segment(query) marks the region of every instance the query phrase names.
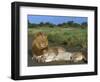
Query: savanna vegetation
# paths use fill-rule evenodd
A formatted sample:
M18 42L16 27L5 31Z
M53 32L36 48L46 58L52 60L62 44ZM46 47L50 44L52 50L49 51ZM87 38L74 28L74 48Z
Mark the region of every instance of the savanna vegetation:
M50 46L62 46L66 48L66 49L71 48L69 49L74 48L83 49L87 48L87 24L88 23L84 22L80 24L72 22L74 21L69 21L69 22L56 25L52 24L48 23L50 22L45 23L41 22L40 24L30 24L32 23L28 22L28 35L34 37L34 34L38 32L44 32L48 35L49 45Z

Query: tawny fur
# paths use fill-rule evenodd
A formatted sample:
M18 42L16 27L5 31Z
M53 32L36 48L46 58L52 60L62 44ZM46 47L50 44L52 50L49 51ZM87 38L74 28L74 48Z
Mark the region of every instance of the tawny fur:
M72 54L73 53L67 52L66 51L63 47L49 47L47 53L46 50L43 56L42 62L46 62L59 61L69 61Z
M71 57L71 61L76 62L83 61L81 60L87 61L87 59L83 53L81 52L74 52L72 56Z
M47 35L43 34L45 33L39 32L37 34L36 32L34 39L32 43L32 50L33 56L35 54L37 56L43 55L43 50L47 49L48 47L48 42Z

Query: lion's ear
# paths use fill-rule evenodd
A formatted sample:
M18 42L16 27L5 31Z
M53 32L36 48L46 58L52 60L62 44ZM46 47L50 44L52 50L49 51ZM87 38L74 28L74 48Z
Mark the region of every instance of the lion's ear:
M47 37L46 33L43 32L39 32L35 34L34 37L35 38L37 38L39 36L45 36L47 39Z
M35 33L33 36L33 39L35 39L37 35Z
M46 37L45 35L46 39L48 38L47 34Z
M43 36L44 35L47 39L47 34L45 32L41 32Z
M46 39L48 38L47 34L44 32L41 34L44 35Z
M34 38L39 37L37 36L41 35L41 32L36 33L34 34Z

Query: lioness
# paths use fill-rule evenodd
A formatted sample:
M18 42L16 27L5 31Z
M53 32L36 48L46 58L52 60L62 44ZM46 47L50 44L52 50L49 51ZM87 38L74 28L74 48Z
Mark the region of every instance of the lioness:
M72 56L71 57L71 61L76 62L77 62L84 60L82 61L87 62L87 59L85 55L81 52L74 52Z
M71 56L72 56L72 53L68 52L66 52L66 50L62 47L49 47L47 51L45 51L43 57L42 55L42 60L40 61L45 62L59 61L69 61Z
M44 51L44 54L42 58L42 62L50 62L55 61L55 59L60 52L63 52L63 48L61 47L49 47L47 51Z

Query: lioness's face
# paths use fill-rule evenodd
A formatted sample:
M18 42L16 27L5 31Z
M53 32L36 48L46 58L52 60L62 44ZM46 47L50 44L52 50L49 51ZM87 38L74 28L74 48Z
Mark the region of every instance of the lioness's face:
M47 47L48 47L48 42L47 35L43 34L45 33L41 33L37 36L36 40L37 38L36 42L37 40L37 47L41 48L39 49L43 49Z

